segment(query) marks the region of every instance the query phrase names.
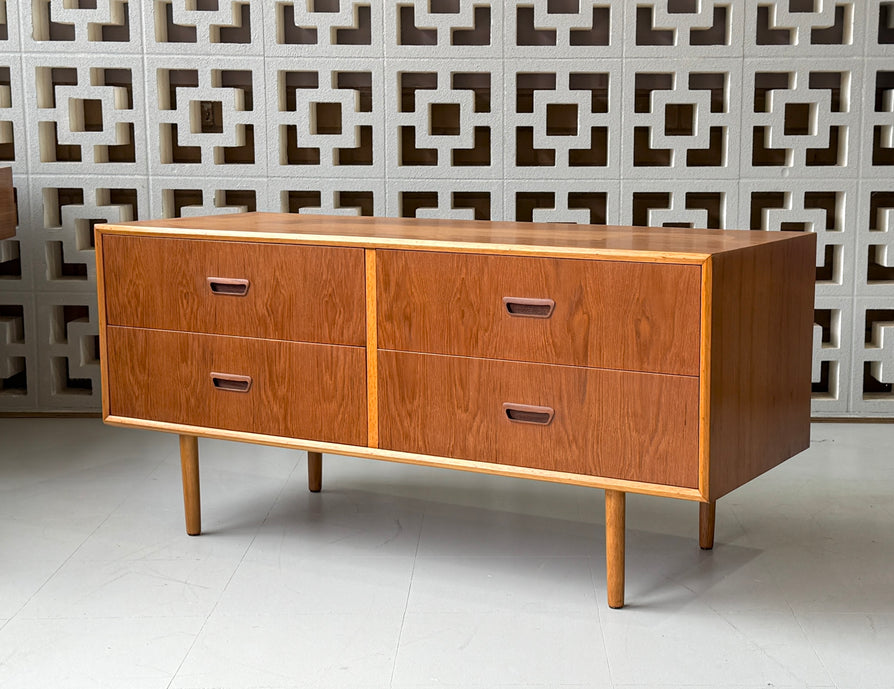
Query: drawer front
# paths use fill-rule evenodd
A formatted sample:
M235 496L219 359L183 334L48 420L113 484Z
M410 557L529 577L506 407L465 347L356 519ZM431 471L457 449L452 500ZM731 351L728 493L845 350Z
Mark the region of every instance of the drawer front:
M379 446L386 449L691 488L698 486L698 379L690 377L498 361L386 351L379 352Z
M365 269L362 249L177 239L173 238L104 235L103 244L107 323L116 325L336 344L361 345L365 343Z
M362 446L367 445L365 352L363 348L238 338L109 326L107 333L109 408L111 415Z
M700 266L385 250L377 252L378 315L378 344L384 349L691 375L699 374Z

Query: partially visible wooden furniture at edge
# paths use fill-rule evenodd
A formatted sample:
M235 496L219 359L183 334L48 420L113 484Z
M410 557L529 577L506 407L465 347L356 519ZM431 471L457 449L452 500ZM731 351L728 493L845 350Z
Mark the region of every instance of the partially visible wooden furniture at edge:
M0 168L0 240L9 238L15 235L16 229L16 207L14 195L11 167Z
M605 489L609 605L623 606L625 498L627 491L700 501L700 545L713 546L715 500L808 447L815 236L809 233L690 230L309 216L256 213L96 226L104 418L107 423L180 433L187 532L200 533L197 435L307 449L309 488L320 490L323 452L584 485Z

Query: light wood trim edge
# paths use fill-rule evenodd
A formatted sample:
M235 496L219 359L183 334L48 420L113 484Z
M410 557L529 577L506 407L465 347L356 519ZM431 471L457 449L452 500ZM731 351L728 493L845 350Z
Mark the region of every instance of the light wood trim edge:
M133 227L110 225L97 225L106 234L153 237L162 236L184 239L243 241L254 243L273 243L336 246L367 249L394 249L440 251L460 253L511 255L531 255L537 257L592 259L608 261L701 265L708 257L704 253L639 251L629 250L511 244L493 244L380 237L345 236L318 234L263 233L214 230L173 230L169 228Z
M110 413L110 396L108 367L106 306L105 301L103 233L95 229L94 234L97 294L97 306L99 337L102 415L105 419Z
M104 419L105 423L116 426L148 429L181 435L189 435L309 451L322 452L352 457L381 460L441 468L447 468L479 473L560 483L696 501L702 501L703 497L697 489L551 471L483 462L409 453L382 449L306 440L252 433L208 428L110 415Z
M710 414L711 360L713 263L710 256L702 266L700 338L699 401L699 454L698 487L702 500L710 500Z
M366 248L365 253L366 281L366 337L367 383L368 427L368 447L373 448L378 448L378 388L377 337L377 297L376 268L376 250Z

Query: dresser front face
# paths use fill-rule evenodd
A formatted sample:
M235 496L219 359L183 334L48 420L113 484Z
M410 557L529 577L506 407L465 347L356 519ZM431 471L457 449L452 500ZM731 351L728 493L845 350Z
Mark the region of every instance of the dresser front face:
M352 248L119 235L108 234L101 241L105 309L106 409L111 416L206 428L358 446L367 445L365 277L364 250Z
M419 457L473 462L581 478L586 481L613 480L699 495L702 472L702 266L689 264L344 247L109 233L101 238L105 306L106 410L111 417L346 446Z
M699 489L699 423L702 286L699 265L383 250L377 252L377 307L379 442L383 449L692 489Z

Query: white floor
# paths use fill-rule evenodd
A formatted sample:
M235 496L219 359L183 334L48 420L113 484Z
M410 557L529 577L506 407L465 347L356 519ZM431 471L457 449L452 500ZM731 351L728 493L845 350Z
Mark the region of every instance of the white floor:
M718 502L717 546L710 554L697 548L697 507L692 503L640 496L628 497L627 608L613 611L605 604L603 494L597 490L328 456L324 458L324 492L308 494L304 453L201 440L204 536L192 539L184 534L176 436L106 427L96 419L0 419L0 687L7 689L240 689L426 687L826 687L891 689L894 680L894 424L815 424L811 449Z

